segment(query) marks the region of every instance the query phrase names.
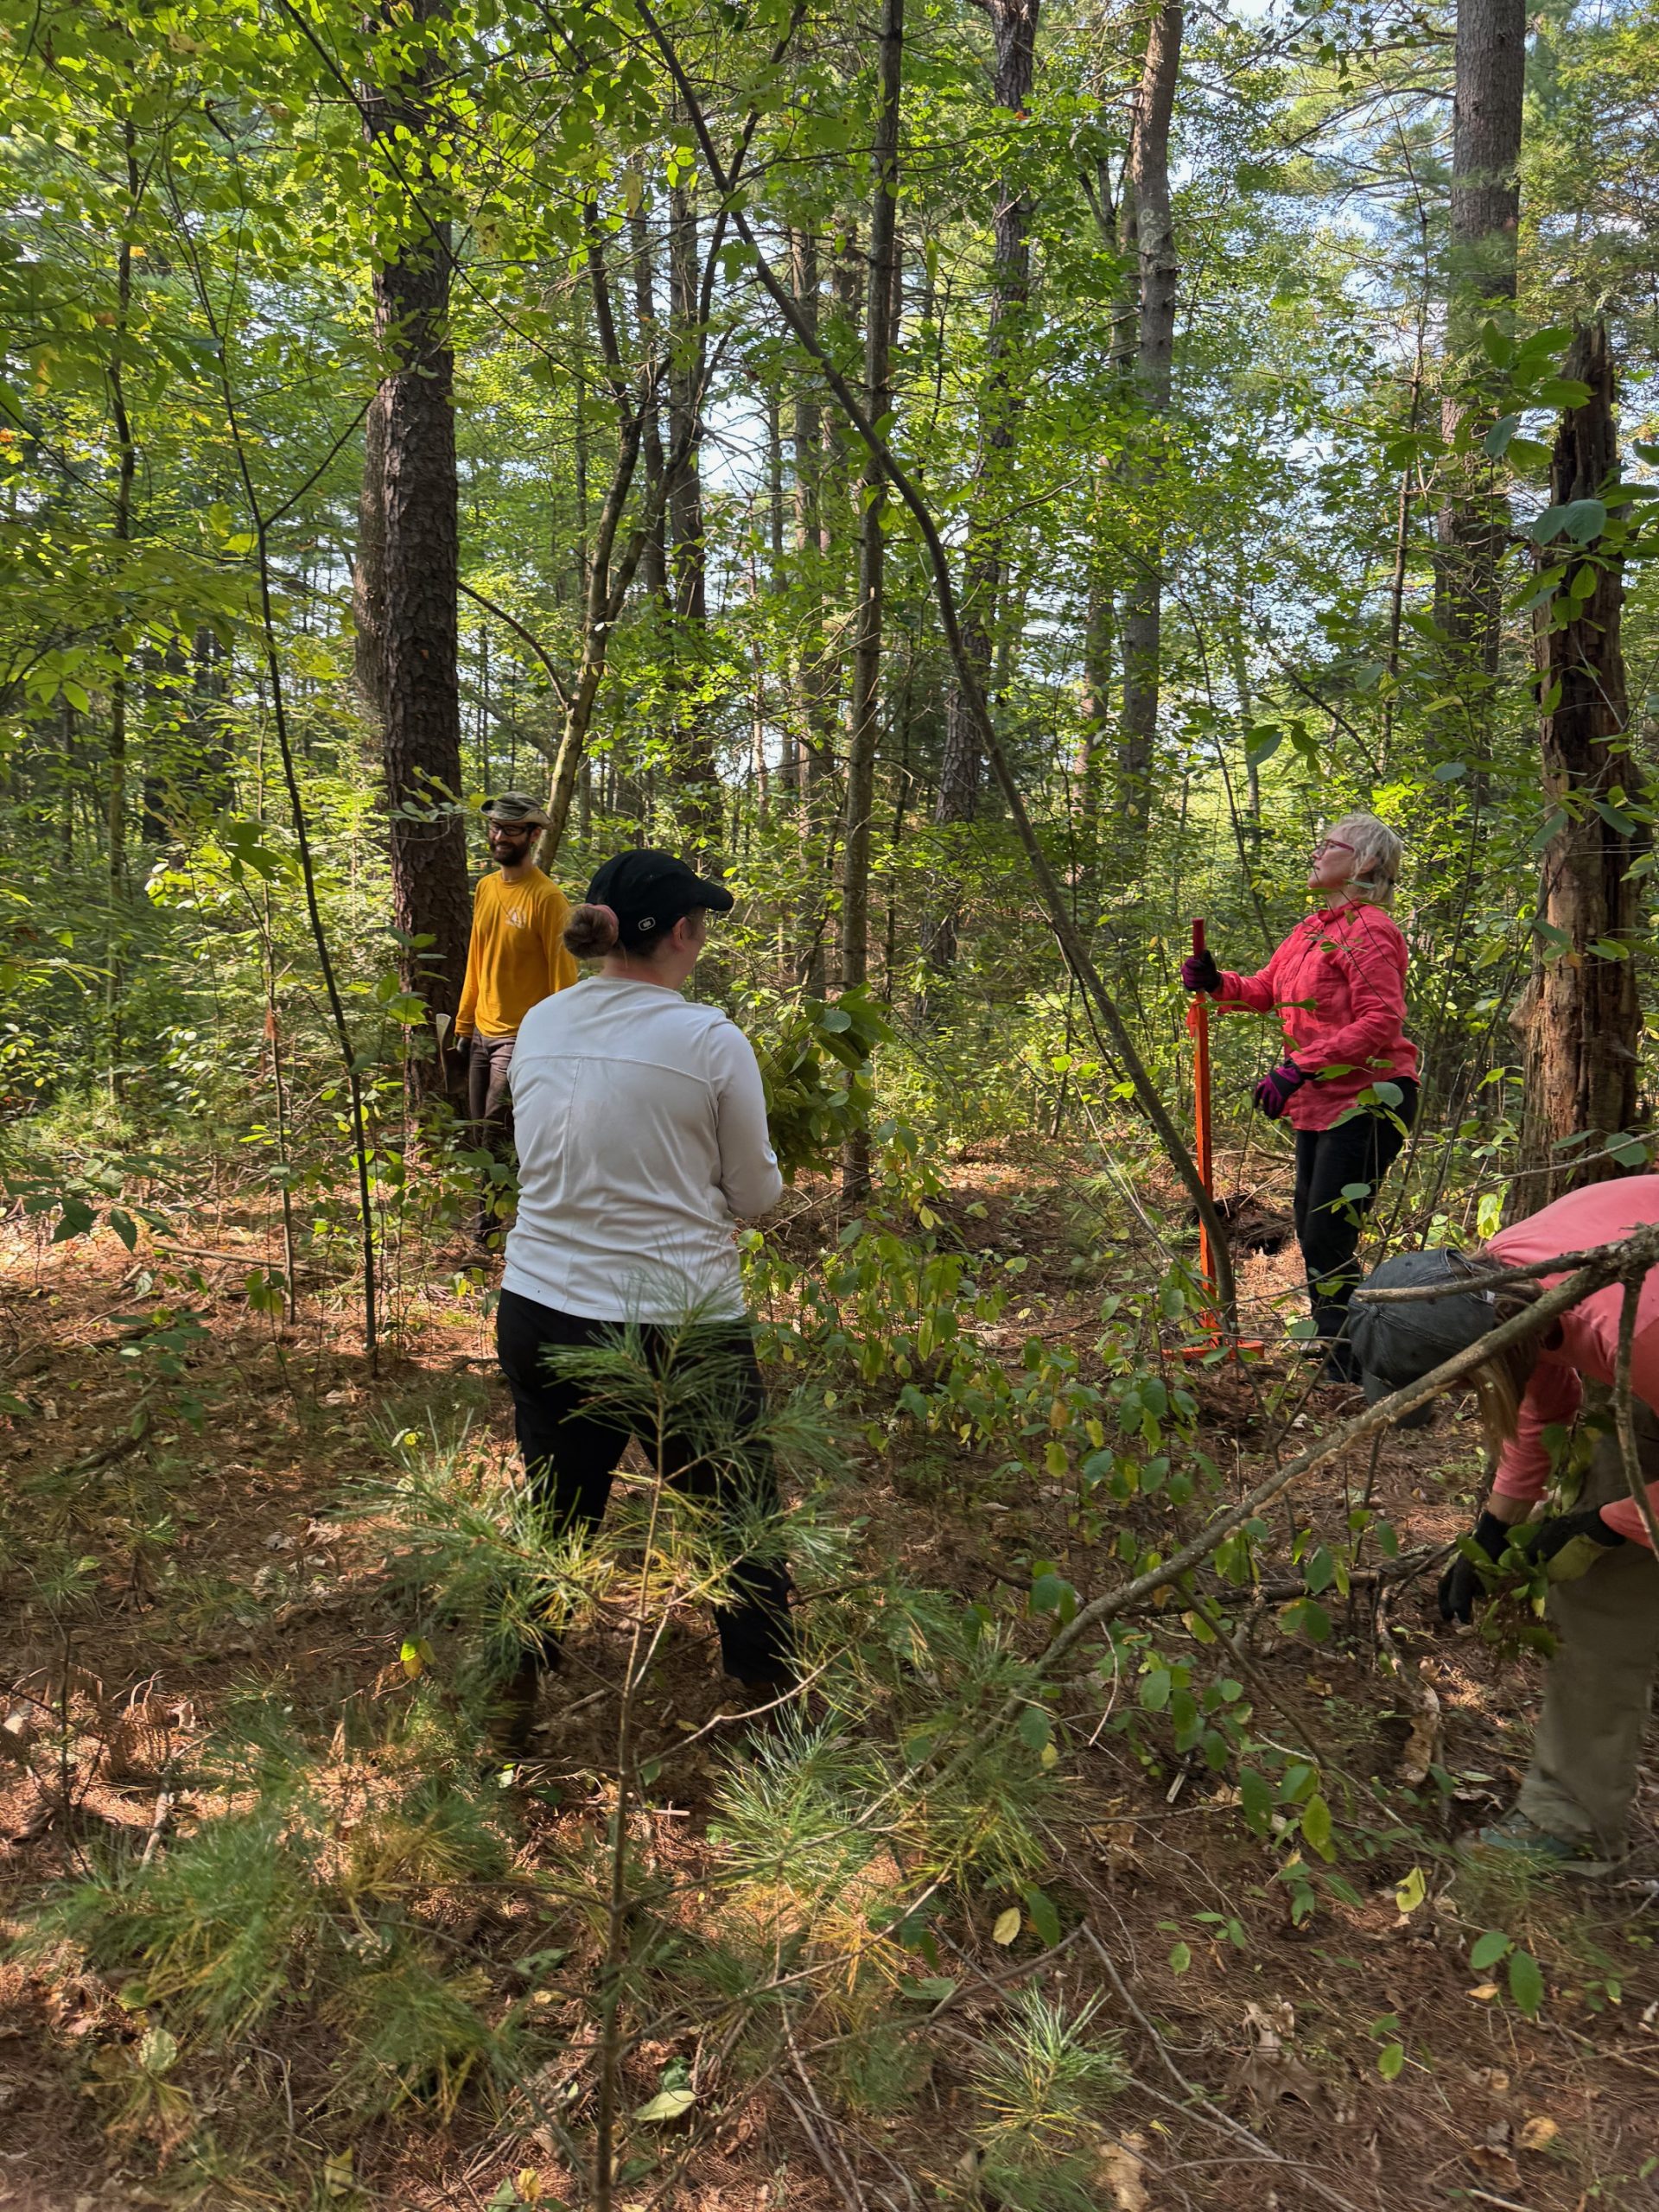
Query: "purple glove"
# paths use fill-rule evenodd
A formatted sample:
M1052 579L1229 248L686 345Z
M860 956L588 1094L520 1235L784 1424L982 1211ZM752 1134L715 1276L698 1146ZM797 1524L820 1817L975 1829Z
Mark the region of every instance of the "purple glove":
M1222 988L1222 976L1212 955L1206 947L1204 951L1189 955L1180 965L1180 980L1184 988L1190 992L1217 992Z
M1291 1096L1308 1077L1292 1058L1287 1058L1255 1084L1252 1094L1254 1103L1268 1119L1276 1120L1281 1117Z

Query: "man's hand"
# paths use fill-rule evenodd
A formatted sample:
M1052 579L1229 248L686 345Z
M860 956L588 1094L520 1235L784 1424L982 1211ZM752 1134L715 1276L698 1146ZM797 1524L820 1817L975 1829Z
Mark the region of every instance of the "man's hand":
M1483 1510L1470 1536L1459 1540L1459 1554L1443 1573L1438 1588L1439 1607L1443 1621L1471 1624L1475 1603L1485 1596L1488 1586L1477 1560L1465 1555L1462 1547L1471 1543L1495 1565L1508 1547L1511 1538L1511 1526L1490 1510Z
M1290 1097L1307 1078L1306 1072L1288 1057L1255 1085L1252 1095L1255 1104L1268 1118L1277 1121L1283 1113Z
M1536 1563L1544 1566L1550 1582L1578 1580L1608 1550L1623 1545L1627 1540L1606 1523L1599 1510L1591 1509L1548 1517L1524 1531L1523 1547Z
M1221 988L1222 976L1213 956L1207 949L1191 954L1180 963L1180 980L1184 988L1192 993L1214 993Z
M455 1033L451 1042L451 1052L458 1065L464 1070L467 1065L474 1039L473 1033Z

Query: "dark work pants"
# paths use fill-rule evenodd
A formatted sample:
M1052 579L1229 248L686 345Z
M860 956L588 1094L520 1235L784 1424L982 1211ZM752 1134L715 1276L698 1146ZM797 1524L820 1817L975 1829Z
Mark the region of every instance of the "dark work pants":
M1401 1149L1418 1109L1418 1084L1408 1080L1399 1084L1402 1096L1397 1110L1365 1110L1328 1129L1296 1131L1296 1173L1294 1206L1295 1229L1306 1269L1311 1308L1319 1339L1331 1344L1344 1334L1351 1295L1361 1276L1355 1257L1363 1224L1382 1179ZM1343 1196L1345 1187L1363 1185L1365 1195ZM1349 1364L1345 1347L1335 1357L1344 1368Z
M496 1038L474 1037L467 1061L468 1109L474 1143L501 1160L509 1158L513 1137L512 1107L508 1079L517 1037L511 1035ZM495 1185L486 1179L481 1187L476 1232L482 1238L496 1223Z
M498 1354L513 1398L516 1433L533 1499L544 1506L556 1530L594 1529L602 1519L616 1466L632 1433L626 1416L613 1408L591 1410L582 1383L549 1370L543 1357L550 1349L596 1344L618 1333L619 1324L569 1315L504 1288L497 1313ZM671 1483L689 1497L768 1513L778 1508L776 1474L768 1446L752 1434L765 1417L765 1389L747 1322L686 1331L645 1325L640 1332L654 1370L670 1353L724 1363L723 1382L734 1395L734 1419L724 1424L725 1455L704 1442L677 1436L660 1440L664 1471ZM791 1677L794 1672L787 1571L781 1559L746 1559L734 1567L730 1578L737 1602L715 1610L725 1670L748 1683ZM644 1440L649 1453L658 1448L655 1436ZM547 1656L557 1656L553 1638Z

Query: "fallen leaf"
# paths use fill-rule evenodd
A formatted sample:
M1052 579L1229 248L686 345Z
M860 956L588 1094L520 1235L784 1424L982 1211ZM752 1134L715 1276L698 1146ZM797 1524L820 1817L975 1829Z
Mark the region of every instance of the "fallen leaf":
M1471 1987L1467 1993L1471 1998L1483 2001L1488 2001L1498 1994L1498 1986L1494 1982L1487 1981Z
M1560 2132L1558 2124L1547 2115L1536 2115L1526 2120L1520 2133L1519 2145L1523 2151L1541 2152L1548 2148Z
M1440 1761L1443 1739L1443 1723L1439 1696L1433 1688L1419 1680L1414 1686L1419 1702L1402 1753L1398 1772L1401 1782L1408 1787L1417 1787L1427 1779L1431 1768Z
M1103 2147L1100 2162L1103 2177L1111 2191L1116 2212L1149 2212L1150 2202L1143 2177L1144 2167L1141 2153L1145 2146L1145 2137L1135 2132Z
M1013 1942L1019 1934L1022 1922L1021 1909L1017 1905L1010 1905L999 1914L992 1931L992 1939L997 1945L1005 1946Z
M1484 2144L1470 2146L1466 2155L1481 2173L1510 2189L1519 2188L1522 2177L1515 2158L1507 2152Z
M1229 2087L1235 2094L1242 2088L1257 2105L1270 2106L1293 2098L1315 2108L1319 2101L1319 2084L1305 2065L1286 2044L1294 2027L1294 2012L1288 2002L1281 2000L1266 2008L1254 2002L1247 2004L1242 2022L1249 2046L1233 2069Z
M635 2112L634 2116L638 2120L661 2123L667 2123L682 2118L696 2105L696 2093L689 2088L664 2089Z

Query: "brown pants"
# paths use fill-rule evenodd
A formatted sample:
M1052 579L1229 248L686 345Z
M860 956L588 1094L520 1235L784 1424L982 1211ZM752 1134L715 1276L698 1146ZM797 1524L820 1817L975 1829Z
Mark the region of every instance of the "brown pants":
M496 1038L474 1037L467 1064L468 1107L475 1144L488 1150L498 1160L509 1158L514 1135L509 1077L516 1037L508 1035ZM476 1232L482 1238L499 1220L495 1184L487 1179L481 1186Z
M1539 1827L1611 1859L1626 1850L1628 1813L1634 1796L1659 1650L1659 1561L1644 1544L1633 1540L1599 1558L1582 1578L1552 1588L1548 1618L1561 1644L1548 1669L1531 1766L1519 1796L1519 1809ZM1580 1503L1598 1507L1628 1496L1616 1435L1599 1439ZM1635 1424L1642 1475L1649 1483L1659 1479L1659 1418L1638 1402Z

